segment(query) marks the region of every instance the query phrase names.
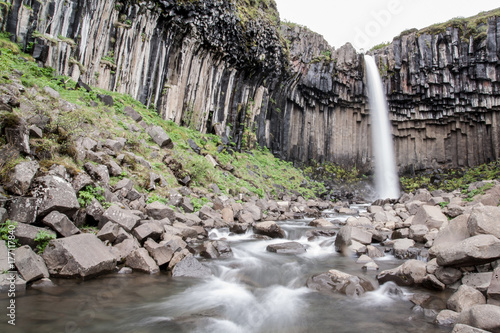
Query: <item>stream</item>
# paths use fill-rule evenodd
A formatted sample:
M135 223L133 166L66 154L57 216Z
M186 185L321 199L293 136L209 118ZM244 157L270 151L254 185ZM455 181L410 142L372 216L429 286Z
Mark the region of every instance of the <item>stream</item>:
M334 269L375 279L376 271L363 272L360 264L355 264L355 257L344 257L334 251L333 238L322 237L309 240L304 234L313 228L307 226L311 219L278 222L286 232L288 240L294 240L307 246L307 252L299 255L270 253L265 250L268 244L287 242L283 239L263 240L255 239L253 234L234 235L225 230L213 230L210 234L211 239L222 239L229 242L234 254L232 258L213 260L199 259L212 269L213 277L208 279L174 278L165 273L150 275L140 273L126 274L111 274L83 282L73 280L53 279L58 287L39 289L30 289L16 297L17 314L15 331L4 319L0 322L0 332L90 332L163 332L271 333L334 332L451 332L450 328L438 327L432 323L432 318L426 317L422 308L416 306L406 298L413 293L428 291L402 287L405 296L397 296L390 293L387 284L358 298L352 298L342 295L325 295L305 287L305 282L312 275ZM381 270L399 266L403 261L387 254L384 258L375 259ZM5 295L0 295L0 308L5 309L8 300ZM338 216L334 219L346 219L348 216ZM436 300L444 295L436 293Z

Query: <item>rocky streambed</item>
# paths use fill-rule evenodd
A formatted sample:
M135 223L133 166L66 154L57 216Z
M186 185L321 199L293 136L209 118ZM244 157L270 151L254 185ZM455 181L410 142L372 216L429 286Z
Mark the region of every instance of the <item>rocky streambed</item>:
M181 228L179 222L163 225L162 239L155 240L154 232L140 239L141 227L155 222L143 222L133 227L131 232L138 245L123 259L119 259L116 245L109 239L101 240L104 226L98 236L75 235L52 241L43 256L53 281L39 280L18 296L19 324L25 332L77 331L82 332L107 332L112 329L133 332L294 332L318 331L359 332L363 330L374 332L496 332L500 331L499 276L500 245L497 220L500 215L500 208L492 203L498 202L500 186L493 182L493 187L471 202L465 201L461 193L429 192L425 190L403 195L397 202L377 202L370 206L335 207L329 210L322 210L322 218L284 219L277 221L251 222L247 224L236 221L225 225L205 227L206 237L193 237L197 226ZM58 258L64 258L70 240L92 242L101 247L100 254L108 253L113 263L122 262L120 272L91 255L94 265L112 273L80 283L58 278L63 270L55 274L50 254L59 251ZM212 219L200 211L197 215L201 225ZM155 209L165 208L156 204L147 210L150 216ZM88 243L78 248L90 255ZM172 268L158 273L157 267ZM476 188L485 184L471 184ZM23 269L18 267L23 278Z

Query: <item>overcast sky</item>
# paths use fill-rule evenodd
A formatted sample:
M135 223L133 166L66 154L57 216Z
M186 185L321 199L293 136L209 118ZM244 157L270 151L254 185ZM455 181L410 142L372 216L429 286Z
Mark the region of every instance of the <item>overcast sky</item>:
M383 42L390 41L402 31L411 28L423 28L436 23L444 22L455 17L465 17L472 16L480 12L500 7L500 2L495 0L377 0L276 0L281 19L304 25L323 36L333 47L338 48L347 42L351 42L358 50L362 49L367 50L373 46Z

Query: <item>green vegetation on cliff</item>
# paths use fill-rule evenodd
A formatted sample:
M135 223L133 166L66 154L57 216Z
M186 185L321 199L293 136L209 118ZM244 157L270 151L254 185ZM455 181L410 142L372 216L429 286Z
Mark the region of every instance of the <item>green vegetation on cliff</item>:
M0 111L0 116L6 119L17 120L39 116L49 120L41 138L30 138L30 145L43 170L47 170L55 164L64 166L73 175L80 173L86 160L78 159L76 139L86 136L103 143L106 139L125 139L125 156L121 162L123 170L121 176L111 178L112 185L125 176L140 184L136 189L143 193L148 192L151 197L162 198L167 196L169 190L180 186L172 170L165 161L166 155L171 156L178 164L180 169L191 178L190 186L197 189L197 193L205 193L215 184L223 193L255 195L259 197L272 197L282 193L299 194L307 198L314 197L316 193L324 191L324 187L320 184L310 180L290 163L277 159L266 149L256 149L238 152L232 143L225 147L218 136L201 133L160 118L154 109L149 109L128 95L92 88L91 93L77 86L69 77L55 76L53 68L40 68L29 55L20 53L16 44L1 39L2 45L0 63L0 88L19 81L25 88L25 92L20 96L21 106L10 112ZM171 149L160 150L148 133L123 112L126 106L130 106L141 115L146 124L162 127L172 140L175 146ZM8 173L23 157L18 155L0 161L4 181ZM165 181L163 187L150 185L150 172L158 173ZM89 189L83 192L88 196L79 198L85 203L101 195L100 191ZM98 98L100 94L111 95L114 101L113 106L107 106ZM47 96L43 87L50 87L59 93L61 99ZM189 138L200 147L200 154L194 152L188 143ZM219 166L214 167L208 156L213 157Z
M276 4L274 0L233 0L236 4L239 16L242 23L244 24L250 20L263 20L276 25L280 23L279 14Z

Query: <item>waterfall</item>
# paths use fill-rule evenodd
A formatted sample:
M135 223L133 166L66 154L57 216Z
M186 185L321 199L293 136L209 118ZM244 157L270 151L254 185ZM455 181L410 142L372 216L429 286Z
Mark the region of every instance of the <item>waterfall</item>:
M368 90L369 90L369 97L371 120L372 143L375 162L375 184L378 197L382 199L389 198L398 198L400 194L398 177L395 160L393 143L389 118L388 106L382 86L382 82L380 76L377 66L373 57L365 54L364 58L366 66Z

